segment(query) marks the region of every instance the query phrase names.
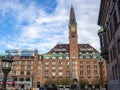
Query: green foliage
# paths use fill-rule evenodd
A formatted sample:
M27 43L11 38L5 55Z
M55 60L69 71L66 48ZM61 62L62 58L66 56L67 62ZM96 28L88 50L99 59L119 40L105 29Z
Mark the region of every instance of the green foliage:
M64 78L60 80L59 84L63 85L67 85L72 84L72 80L68 78Z
M92 80L92 84L97 85L101 84L100 83L100 78L97 78Z
M72 84L72 80L68 78L56 79L54 80L50 78L48 79L47 79L45 83L48 85L54 85L52 84L57 85L67 85Z
M89 83L90 82L86 79L84 79L80 78L79 80L79 84L84 85L88 85Z

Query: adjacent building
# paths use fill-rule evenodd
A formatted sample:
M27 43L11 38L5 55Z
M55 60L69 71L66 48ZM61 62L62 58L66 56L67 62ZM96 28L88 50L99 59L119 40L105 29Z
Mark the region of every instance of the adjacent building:
M57 80L64 78L68 78L72 80L76 80L79 81L79 79L84 79L88 80L89 84L91 84L94 82L92 81L98 80L100 76L99 71L99 67L98 56L99 52L93 47L89 44L78 44L77 25L75 14L73 6L71 6L70 14L69 29L69 44L57 44L48 52L44 54L39 54L37 50L32 50L34 51L28 50L15 50L11 51L11 55L12 53L14 56L14 60L11 72L10 71L9 77L13 78L14 82L18 85L21 84L25 84L26 86L33 87L31 86L36 87L38 83L42 84L46 83L46 82L48 79ZM104 77L105 79L107 75L106 72L106 61L103 60L103 71ZM5 51L10 53L11 50ZM3 75L0 76L3 77Z
M108 86L108 90L120 90L120 0L101 0L100 10L99 15L98 22L98 26L99 24L101 28L98 32L98 34L100 38L101 50L101 54L103 58L107 61L107 68Z

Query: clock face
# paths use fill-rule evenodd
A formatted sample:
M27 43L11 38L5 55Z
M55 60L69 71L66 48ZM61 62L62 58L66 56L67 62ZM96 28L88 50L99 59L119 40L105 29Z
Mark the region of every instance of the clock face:
M74 32L75 32L75 27L71 27L71 31Z

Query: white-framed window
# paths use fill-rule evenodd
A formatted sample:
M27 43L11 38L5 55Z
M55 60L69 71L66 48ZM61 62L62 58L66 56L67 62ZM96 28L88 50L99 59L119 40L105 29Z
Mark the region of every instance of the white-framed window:
M40 75L40 71L39 72L38 70L37 75Z
M17 75L17 71L13 71L13 75Z
M69 56L66 56L66 60L69 60Z
M48 67L45 67L45 70L48 70Z
M60 67L58 68L61 70L64 68Z
M52 65L56 65L56 62L52 62Z
M27 61L28 64L31 64L31 61Z
M40 70L40 66L38 66L38 70Z
M66 65L69 65L69 62L67 60Z
M72 66L72 69L77 69L77 66Z
M54 72L52 72L52 76L55 76L57 74Z
M51 58L55 60L56 58L57 57L53 57Z
M48 65L49 63L50 62L45 62L45 65Z
M18 61L14 61L13 64L18 64L20 62Z
M59 72L59 76L62 76L64 74L61 72Z
M49 58L50 57L46 57L44 58L48 60Z
M57 67L52 67L52 70L55 70L56 68Z
M60 60L64 58L61 57L63 56L59 57Z
M39 61L38 64L41 64L41 61Z

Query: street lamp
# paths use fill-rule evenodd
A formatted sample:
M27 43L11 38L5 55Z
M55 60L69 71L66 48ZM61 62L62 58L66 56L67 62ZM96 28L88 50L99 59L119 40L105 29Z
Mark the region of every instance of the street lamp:
M99 63L100 75L100 85L103 89L104 87L104 81L103 72L103 68L102 67L103 63L102 56L100 54L98 55Z
M12 61L13 57L14 56L12 56L9 54L5 56L6 57L2 59L2 70L4 74L3 82L2 87L4 90L6 87L7 76L11 69L12 64L13 60Z

